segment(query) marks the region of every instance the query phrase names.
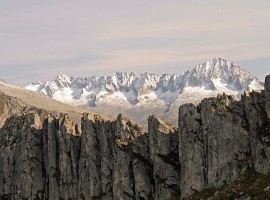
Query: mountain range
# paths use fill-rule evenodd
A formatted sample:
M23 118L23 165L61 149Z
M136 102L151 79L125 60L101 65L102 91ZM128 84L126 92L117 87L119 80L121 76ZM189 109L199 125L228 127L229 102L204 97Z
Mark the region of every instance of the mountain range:
M154 101L164 101L157 94L178 92L178 96L168 104L165 113L177 112L177 127L171 125L157 116L149 114L147 131L121 113L115 120L89 111L93 108L97 108L99 100L95 100L92 106L86 98L85 108L69 105L48 97L41 83L31 84L44 91L36 92L9 85L0 80L0 199L129 199L181 199L266 199L270 199L270 166L269 162L270 156L270 75L266 76L264 86L253 76L238 66L221 59L215 59L177 76L181 82L169 83L161 85L163 76L157 76L156 85L151 85L143 75L134 75L134 79L125 90L120 78L115 80L116 75L103 78L116 81L113 83L109 82L90 87L80 85L74 86L80 78L73 78L60 74L56 80L46 84L57 86L55 92L49 91L52 96L65 90L88 92L98 89L94 95L106 94L102 99L109 98L119 104L118 100L113 98L113 94L130 93L136 94L136 99L132 102L124 98L122 107L129 103L134 109L143 103L151 109L151 105L159 109ZM189 103L176 108L178 98L186 101L197 99L223 91L232 92L233 95L223 93L215 97L205 98L196 105ZM104 105L109 112L114 102ZM119 86L112 91L105 87L112 85ZM79 102L81 95L74 95L72 99ZM149 102L140 98L143 96L149 97ZM137 113L146 112L141 106ZM150 93L157 95L151 99ZM96 82L102 82L100 76ZM144 85L149 86L148 91ZM237 93L244 90L243 94ZM248 91L244 89L260 91Z
M88 109L82 109L82 108L70 105L60 102L38 93L18 87L10 85L0 80L0 127L2 127L6 120L8 118L13 115L18 115L28 111L39 109L46 109L49 113L53 114L58 117L62 114L68 114L71 119L72 119L74 123L80 123L82 114L87 111L93 120L95 113L93 113Z
M111 76L102 76L78 77L68 76L61 73L54 80L43 83L38 81L32 83L25 87L26 89L41 93L49 97L62 102L77 106L90 108L93 111L114 118L120 113L124 113L131 119L145 126L149 115L153 114L170 123L177 125L178 106L188 103L198 103L204 98L217 96L218 93L225 93L231 95L235 95L238 99L244 90L253 90L258 91L263 89L263 84L254 76L235 63L219 58L215 58L197 66L192 69L181 74L166 74L160 75L149 73L137 74L132 72L128 73L123 73L117 72Z

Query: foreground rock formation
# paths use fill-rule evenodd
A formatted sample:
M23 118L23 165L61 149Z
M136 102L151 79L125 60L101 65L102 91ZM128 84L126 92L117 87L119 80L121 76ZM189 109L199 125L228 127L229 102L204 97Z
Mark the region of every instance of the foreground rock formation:
M58 118L43 109L33 108L7 118L3 126L0 130L0 199L143 199L177 199L191 195L207 188L218 187L235 181L249 169L259 173L268 174L270 167L270 92L267 87L270 81L268 77L265 84L267 89L260 93L246 91L239 102L232 96L220 95L216 98L206 98L198 106L187 104L180 107L179 112L179 125L178 129L154 116L150 116L148 120L148 133L121 114L114 122L97 115L93 118L86 113L82 116L81 128L70 120L67 114L63 113Z

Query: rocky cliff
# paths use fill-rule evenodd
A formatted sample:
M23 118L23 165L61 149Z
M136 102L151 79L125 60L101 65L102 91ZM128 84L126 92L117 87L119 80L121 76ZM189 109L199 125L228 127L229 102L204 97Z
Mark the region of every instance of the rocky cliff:
M217 97L204 99L199 105L185 104L179 108L179 125L178 129L154 116L148 117L148 132L146 132L135 123L120 114L114 122L97 115L93 118L86 113L82 116L81 129L64 113L57 117L42 109L35 109L25 110L18 114L7 118L0 131L0 199L177 199L186 197L200 192L207 188L218 187L234 182L247 171L253 171L258 173L267 174L270 168L270 104L269 77L266 77L265 89L261 93L245 91L240 101L236 101L234 96L224 94Z

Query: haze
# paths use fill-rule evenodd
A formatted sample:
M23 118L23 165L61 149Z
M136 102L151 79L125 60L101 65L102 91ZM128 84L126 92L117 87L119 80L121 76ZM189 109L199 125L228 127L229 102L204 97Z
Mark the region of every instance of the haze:
M198 64L215 57L221 57L239 64L262 80L265 75L270 73L270 23L270 0L253 1L249 0L228 1L210 0L201 1L143 0L130 1L123 0L107 1L103 0L97 1L89 0L73 1L69 0L47 1L38 1L34 0L22 1L17 0L9 1L1 0L0 5L0 78L12 84L24 86L33 81L39 80L43 81L52 79L60 72L70 75L77 76L108 75L112 74L116 71L142 73L146 72L159 73L182 73Z

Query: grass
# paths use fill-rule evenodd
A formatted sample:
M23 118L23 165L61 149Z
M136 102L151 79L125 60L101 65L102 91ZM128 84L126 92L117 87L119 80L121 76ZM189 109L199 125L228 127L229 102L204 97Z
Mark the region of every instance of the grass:
M197 193L195 193L189 197L184 199L185 200L204 200L208 199L215 200L231 200L238 199L263 200L270 199L270 174L265 175L260 173L255 172L252 170L248 170L241 176L235 181L229 184L220 186L221 187L215 188L209 188Z

